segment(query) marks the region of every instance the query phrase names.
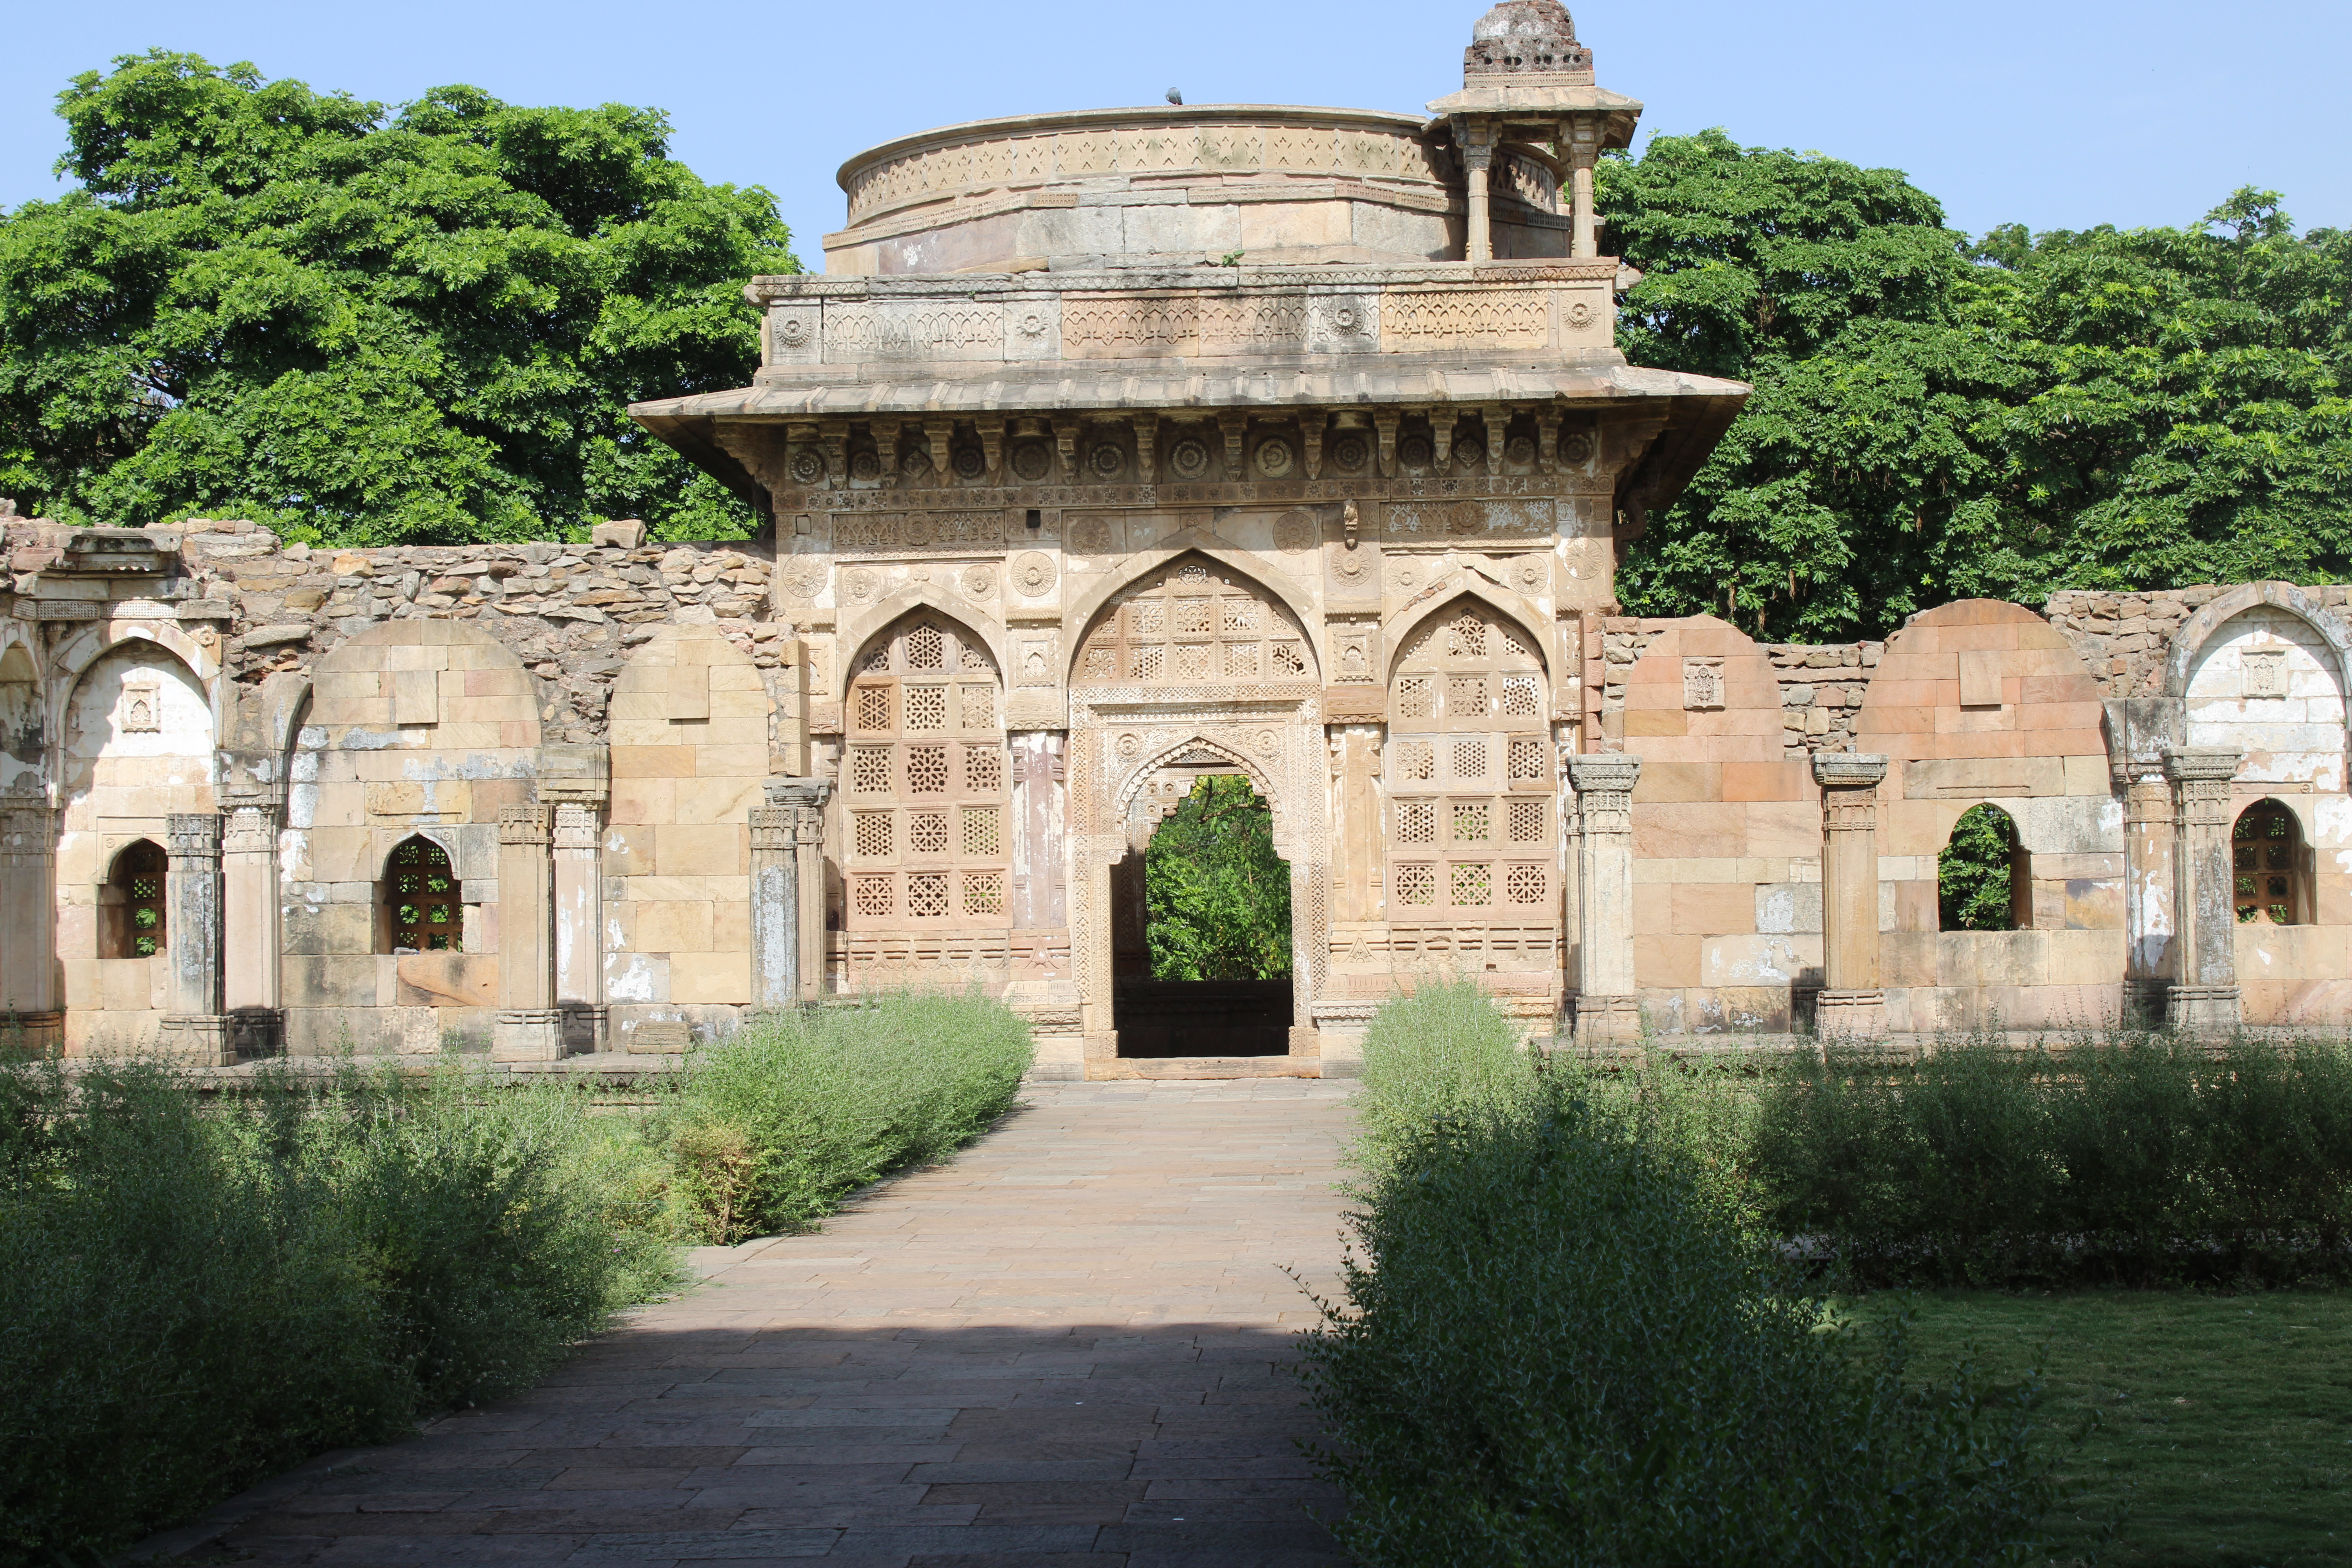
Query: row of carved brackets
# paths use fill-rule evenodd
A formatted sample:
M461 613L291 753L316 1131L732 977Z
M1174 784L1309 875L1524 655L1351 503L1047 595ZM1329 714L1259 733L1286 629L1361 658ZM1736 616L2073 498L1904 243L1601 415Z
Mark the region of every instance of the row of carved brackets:
M1382 479L1396 479L1407 466L1442 471L1453 466L1456 447L1480 446L1485 473L1503 474L1507 462L1544 475L1583 468L1596 453L1596 417L1555 402L1332 410L1311 408L1280 416L1232 409L1180 416L1153 414L940 416L805 421L787 425L783 482L796 488L938 488L930 476L950 470L963 453L973 457L955 475L966 483L1047 482L1155 482L1160 456L1188 442L1199 443L1209 459L1200 473L1171 475L1175 480L1245 480L1266 443L1282 442L1286 455L1259 477L1315 479L1348 441L1362 442L1364 459ZM1046 471L1006 478L1007 464L1025 447L1046 454ZM1400 451L1417 437L1429 442L1428 462L1406 464ZM1508 449L1522 440L1527 448L1515 459Z

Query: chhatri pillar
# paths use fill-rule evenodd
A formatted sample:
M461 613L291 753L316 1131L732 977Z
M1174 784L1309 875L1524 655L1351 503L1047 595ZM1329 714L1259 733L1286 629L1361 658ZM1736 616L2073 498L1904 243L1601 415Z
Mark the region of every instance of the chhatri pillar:
M1824 837L1822 865L1824 985L1817 1003L1815 1033L1822 1037L1872 1037L1885 1031L1885 992L1881 987L1876 790L1886 775L1889 761L1884 754L1818 753L1812 759L1813 773L1822 792Z
M2191 747L2168 750L2164 755L2165 771L2173 786L2176 811L2175 910L2179 928L2178 965L2168 995L2167 1021L2173 1028L2199 1032L2234 1030L2242 1021L2241 994L2235 970L2235 912L2231 785L2244 753L2227 748Z

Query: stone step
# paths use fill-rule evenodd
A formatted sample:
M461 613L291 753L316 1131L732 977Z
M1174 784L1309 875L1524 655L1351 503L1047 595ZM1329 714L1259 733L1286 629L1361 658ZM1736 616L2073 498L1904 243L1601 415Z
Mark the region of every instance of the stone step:
M1098 1059L1087 1062L1087 1078L1093 1080L1143 1079L1222 1079L1321 1077L1320 1064L1316 1058L1282 1056L1255 1056L1248 1057L1199 1057Z

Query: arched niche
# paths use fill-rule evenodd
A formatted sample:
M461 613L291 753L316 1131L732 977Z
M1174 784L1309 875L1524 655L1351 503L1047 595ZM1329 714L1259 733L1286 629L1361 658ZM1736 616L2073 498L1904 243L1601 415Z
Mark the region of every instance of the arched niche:
M2340 650L2332 639L2332 617L2315 618L2293 603L2246 595L2246 603L2206 629L2194 647L2177 648L2182 668L2185 737L2189 747L2221 747L2245 753L2240 778L2301 784L2324 793L2345 788L2346 695Z

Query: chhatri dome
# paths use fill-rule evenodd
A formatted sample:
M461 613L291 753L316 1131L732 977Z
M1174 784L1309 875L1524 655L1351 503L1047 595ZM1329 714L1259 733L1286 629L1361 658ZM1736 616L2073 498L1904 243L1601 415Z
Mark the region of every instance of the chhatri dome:
M1481 17L1473 28L1473 41L1465 57L1465 76L1582 73L1582 80L1591 81L1592 53L1578 44L1571 15L1559 0L1502 0Z

